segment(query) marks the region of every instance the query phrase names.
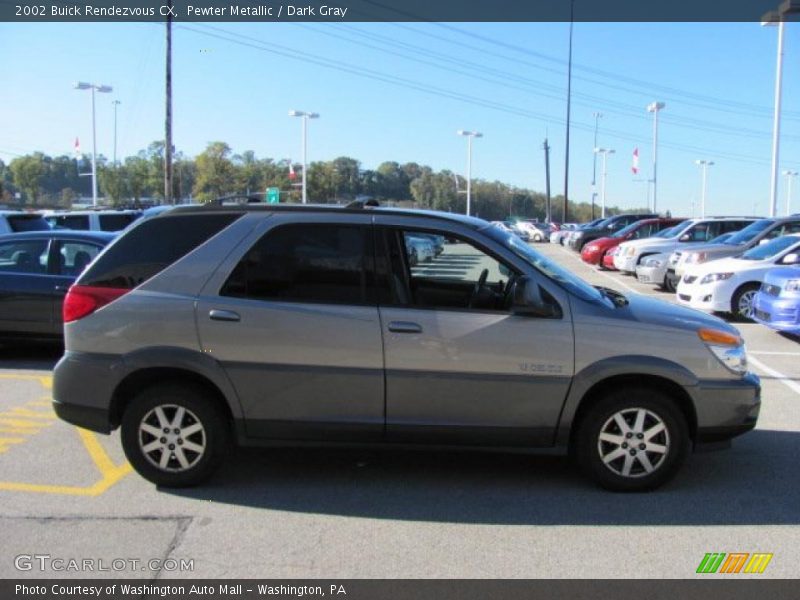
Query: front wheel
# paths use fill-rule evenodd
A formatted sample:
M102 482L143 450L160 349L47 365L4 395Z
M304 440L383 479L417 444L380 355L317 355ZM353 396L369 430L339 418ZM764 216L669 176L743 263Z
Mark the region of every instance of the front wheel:
M759 289L759 285L755 284L746 284L737 289L732 298L731 311L734 317L739 320L748 321L752 320L753 316L755 299Z
M644 388L611 392L594 404L583 417L576 432L575 453L578 463L587 475L603 487L615 491L631 492L652 490L667 482L676 474L688 454L690 442L686 420L672 398L661 392Z
M185 487L199 484L209 478L221 463L228 451L230 442L230 432L227 420L212 396L204 388L190 384L169 383L148 387L135 396L124 412L121 425L121 435L123 448L128 461L141 476L155 484L167 487Z

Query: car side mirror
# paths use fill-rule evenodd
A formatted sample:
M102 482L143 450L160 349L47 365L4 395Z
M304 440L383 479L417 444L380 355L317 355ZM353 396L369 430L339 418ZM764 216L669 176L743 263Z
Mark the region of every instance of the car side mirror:
M681 242L687 242L691 240L692 238L691 234L688 233L683 235L679 238L680 243Z
M523 276L516 281L514 287L512 310L514 314L524 316L530 316L542 318L561 318L562 313L560 308L538 284L527 277Z
M789 253L784 256L780 261L781 264L792 265L800 263L800 254L796 253Z

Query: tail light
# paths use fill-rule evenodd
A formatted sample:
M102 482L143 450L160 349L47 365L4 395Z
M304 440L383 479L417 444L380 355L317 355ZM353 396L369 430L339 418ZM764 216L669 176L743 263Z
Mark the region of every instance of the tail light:
M125 288L115 288L72 285L69 289L64 299L63 306L63 322L66 323L78 320L89 315L127 293L129 290Z

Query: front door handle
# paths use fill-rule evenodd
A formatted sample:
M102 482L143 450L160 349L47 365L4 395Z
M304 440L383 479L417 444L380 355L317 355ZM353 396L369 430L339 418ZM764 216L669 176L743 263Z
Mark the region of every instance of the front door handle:
M240 315L233 311L216 309L212 309L209 313L209 318L212 320L230 322L240 322Z
M54 291L61 292L67 292L70 286L68 285L55 285L54 287Z
M388 328L390 332L401 333L422 333L423 330L421 325L413 322L401 321L393 321L388 324Z

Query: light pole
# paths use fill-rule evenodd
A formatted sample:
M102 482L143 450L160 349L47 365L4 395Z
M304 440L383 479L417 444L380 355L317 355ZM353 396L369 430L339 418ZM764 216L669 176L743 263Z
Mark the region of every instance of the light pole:
M113 87L106 85L101 85L92 83L76 82L74 88L80 90L91 89L92 107L92 138L93 142L92 151L92 188L93 206L97 206L97 182L96 159L96 129L95 106L95 91L102 93L109 93L113 91Z
M591 217L593 221L595 217L594 208L595 210L595 200L597 195L596 188L596 176L597 154L596 151L593 155L593 165L592 188L592 203L591 210L592 208ZM603 114L599 112L593 112L593 116L595 120L594 137L593 149L597 150L597 143L599 123L599 118L603 118Z
M793 178L798 177L798 171L784 170L783 173L787 180L786 205L786 216L790 215L791 196L792 182Z
M483 133L463 130L458 130L457 135L463 136L467 137L468 144L467 145L467 173L466 177L467 181L466 200L466 215L469 216L471 209L471 177L472 155L472 142L473 138L478 138L483 137Z
M319 113L300 111L294 110L290 110L288 114L293 117L298 117L302 118L302 203L307 204L307 178L306 174L307 168L307 123L309 119L315 119L320 117Z
M706 194L707 188L707 168L716 164L712 161L703 159L701 160L695 160L695 164L701 167L702 177L701 200L700 215L701 219L705 217Z
M117 161L117 109L121 102L117 100L113 100L112 104L114 108L114 135L113 158L113 163L116 167Z
M776 69L774 97L773 131L772 146L772 156L770 190L770 218L777 215L777 194L779 162L779 147L781 112L782 80L784 45L784 20L778 15L770 12L762 22L762 26L778 26L778 35Z
M601 218L605 218L606 198L607 167L607 158L609 154L615 154L615 149L597 148L594 149L595 159L598 153L603 155L603 164L601 188Z
M654 117L653 128L653 163L652 172L653 194L653 213L657 212L657 158L658 136L658 112L665 107L665 103L656 101L647 106L647 111L653 113Z

